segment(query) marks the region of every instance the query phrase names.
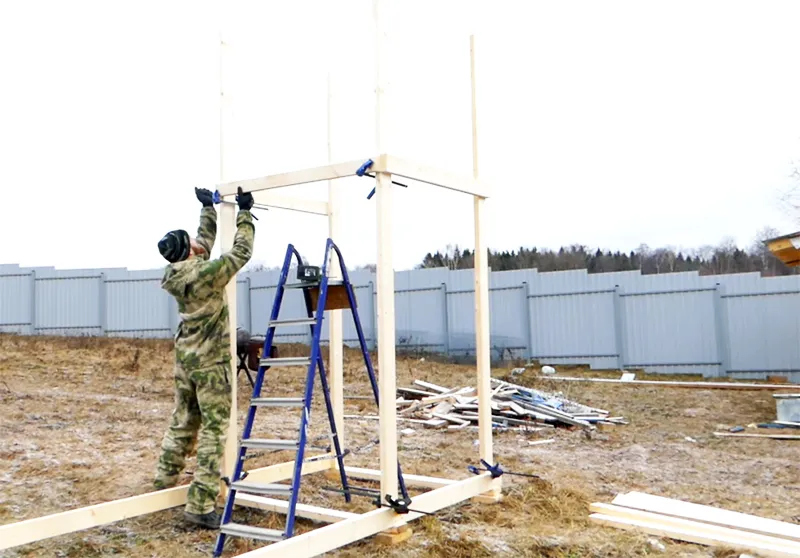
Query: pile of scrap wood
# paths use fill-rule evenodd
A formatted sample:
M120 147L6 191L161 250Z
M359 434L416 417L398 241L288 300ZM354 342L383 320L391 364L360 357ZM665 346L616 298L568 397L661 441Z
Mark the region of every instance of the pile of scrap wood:
M593 430L596 423L615 424L626 424L621 417L610 417L608 411L592 408L566 399L557 394L551 394L498 380L492 379L491 407L493 427L522 429L539 428L551 428L557 426L577 426ZM398 388L397 411L398 419L419 422L431 428L465 429L476 426L478 421L478 398L475 388L463 387L453 389L417 380L412 387Z
M713 507L636 492L630 492L616 497L611 504L593 503L590 508L591 512L590 519L597 523L622 529L635 531L713 547L722 547L755 552L762 556L779 557L800 556L800 525L783 522Z

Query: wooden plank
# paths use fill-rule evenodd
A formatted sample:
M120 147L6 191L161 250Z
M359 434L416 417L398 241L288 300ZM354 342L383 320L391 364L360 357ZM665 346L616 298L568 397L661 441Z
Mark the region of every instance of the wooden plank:
M408 397L412 396L416 399L420 399L423 397L429 397L437 394L428 391L418 390L411 388L397 388L398 393L402 394L404 396Z
M254 192L288 187L297 185L330 180L356 175L356 171L360 168L369 157L351 161L325 165L308 169L299 170L256 178L217 184L217 189L222 196L235 195L240 187L246 192Z
M394 272L392 262L393 239L392 234L392 214L391 210L392 196L391 176L384 173L377 173L376 178L377 216L377 244L378 248L376 276L377 292L377 313L380 405L379 403L380 425L380 463L383 474L381 484L381 494L397 498L398 481L397 472L397 413L394 399L396 392L396 377Z
M430 391L436 392L439 394L447 393L453 391L449 388L447 388L423 381L419 380L414 380L414 384L425 388Z
M358 514L331 509L324 508L298 503L296 506L296 515L313 521L327 523L334 523L358 517ZM279 513L287 513L289 506L289 502L247 494L237 493L236 498L236 504L248 507Z
M732 433L714 432L714 435L719 437L742 438L760 438L780 440L800 440L800 435L784 435L776 434L772 435L760 434L738 434Z
M264 558L273 557L312 558L375 534L389 529L401 527L410 521L420 518L422 514L411 512L400 516L391 508L383 508L366 513L356 518L341 521L237 556L241 558ZM451 484L414 497L413 509L431 513L464 501L496 486L496 482L486 473Z
M475 196L473 202L475 246L474 259L474 288L477 384L479 411L479 456L488 463L494 463L493 452L492 411L490 407L492 395L491 382L491 365L490 342L488 249L486 232L485 201L488 191L480 191L479 174L477 107L475 50L475 36L470 34L470 71L473 181L476 188L472 192ZM495 489L492 496L499 497L499 489Z
M237 281L235 277L230 280L225 289L225 293L228 303L228 322L230 349L230 376L231 396L230 415L221 470L223 477L233 478L233 473L238 453L238 444L239 438L237 420L238 413L237 409L238 375L232 371L237 371L237 339L236 335L237 327ZM221 252L226 252L232 249L236 230L236 207L229 204L222 204L219 213ZM227 486L221 482L221 493L222 497L227 497Z
M639 510L708 523L771 536L784 538L800 542L800 525L780 521L715 507L697 504L639 492L632 492L619 495L613 500L613 504Z
M683 524L677 525L672 521L633 519L598 513L593 513L589 516L591 521L596 523L626 530L639 531L658 536L714 547L722 547L757 551L763 556L779 558L800 557L800 548L782 539L775 539L773 544L754 541L747 537L743 537L743 532L689 521Z
M442 478L409 474L404 472L404 479L407 485L423 488L439 488L460 482L456 480ZM380 471L372 469L345 466L345 470L348 475L368 480L376 481L380 480Z
M344 385L343 312L340 308L328 312L329 340L328 372L330 379L331 400L340 448L346 447L346 435L344 421ZM328 201L326 205L328 220L329 238L338 243L341 239L341 193L342 184L331 179L328 183ZM332 163L332 102L333 96L330 72L327 74L327 156L328 164ZM342 278L342 272L338 257L334 254L329 263L329 278L335 280Z
M606 383L630 386L651 386L671 388L708 389L757 390L775 390L800 389L800 385L794 384L767 384L745 383L717 382L692 382L643 380L623 381L616 379L550 376L545 379L551 381L583 382L590 383Z
M0 550L6 549L104 525L184 505L186 502L189 485L177 487L116 500L0 526ZM267 483L277 482L291 478L293 473L294 462L288 462L250 471L248 481ZM302 470L304 475L325 470L330 466L328 460L305 463Z

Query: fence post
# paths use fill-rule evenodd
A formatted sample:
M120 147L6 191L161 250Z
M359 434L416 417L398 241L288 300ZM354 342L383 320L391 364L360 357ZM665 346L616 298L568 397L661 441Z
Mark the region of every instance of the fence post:
M625 316L621 300L620 286L615 284L613 296L613 304L615 339L616 350L618 357L617 367L621 370L625 368L628 355L627 356L626 336L627 332Z
M529 286L527 282L523 281L521 286L523 298L524 317L525 347L525 360L530 361L533 353L532 348L532 322L529 301Z
M30 314L30 323L31 331L30 333L32 336L37 335L37 319L36 296L36 270L31 270L31 275Z
M720 363L718 376L727 376L730 365L730 353L729 338L727 314L724 301L722 300L723 288L720 283L716 283L715 287L713 304L715 323L715 332L718 360Z
M443 304L443 347L445 356L449 358L450 350L449 318L448 311L448 299L447 284L443 281L441 284Z
M98 311L100 336L105 336L107 327L107 314L106 310L107 306L106 285L106 280L105 273L101 272L98 278L99 287L98 300Z

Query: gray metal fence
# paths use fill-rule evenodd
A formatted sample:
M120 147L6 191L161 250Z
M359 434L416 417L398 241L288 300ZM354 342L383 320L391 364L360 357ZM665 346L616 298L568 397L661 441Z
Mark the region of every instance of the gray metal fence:
M641 368L660 373L701 373L707 376L759 378L778 373L800 382L800 276L761 278L757 273L711 276L683 273L642 276L638 271L588 275L587 270L541 273L533 269L490 273L491 341L493 360L534 359L544 364L585 364L597 369ZM175 300L160 288L161 270L130 271L123 269L83 270L28 269L4 264L0 268L0 331L32 335L84 335L171 338L179 321ZM472 271L439 269L396 272L396 330L398 351L420 351L468 358L474 355L474 296ZM238 324L256 334L264 334L279 275L278 270L238 275ZM362 324L370 347L377 341L375 275L358 269L350 273L356 292ZM281 316L302 315L304 309L300 292L288 293ZM278 341L307 343L310 339L307 327L280 330ZM345 314L345 341L353 347L357 341L353 320Z

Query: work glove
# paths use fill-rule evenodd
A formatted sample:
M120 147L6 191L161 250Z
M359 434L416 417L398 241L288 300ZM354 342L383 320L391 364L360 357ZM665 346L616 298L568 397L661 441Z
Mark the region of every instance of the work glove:
M213 207L213 195L211 191L207 189L195 188L195 192L198 200L202 203L203 207Z
M243 192L241 187L238 187L238 193L236 199L240 210L244 210L249 211L254 204L254 200L252 194L248 192L246 193Z

